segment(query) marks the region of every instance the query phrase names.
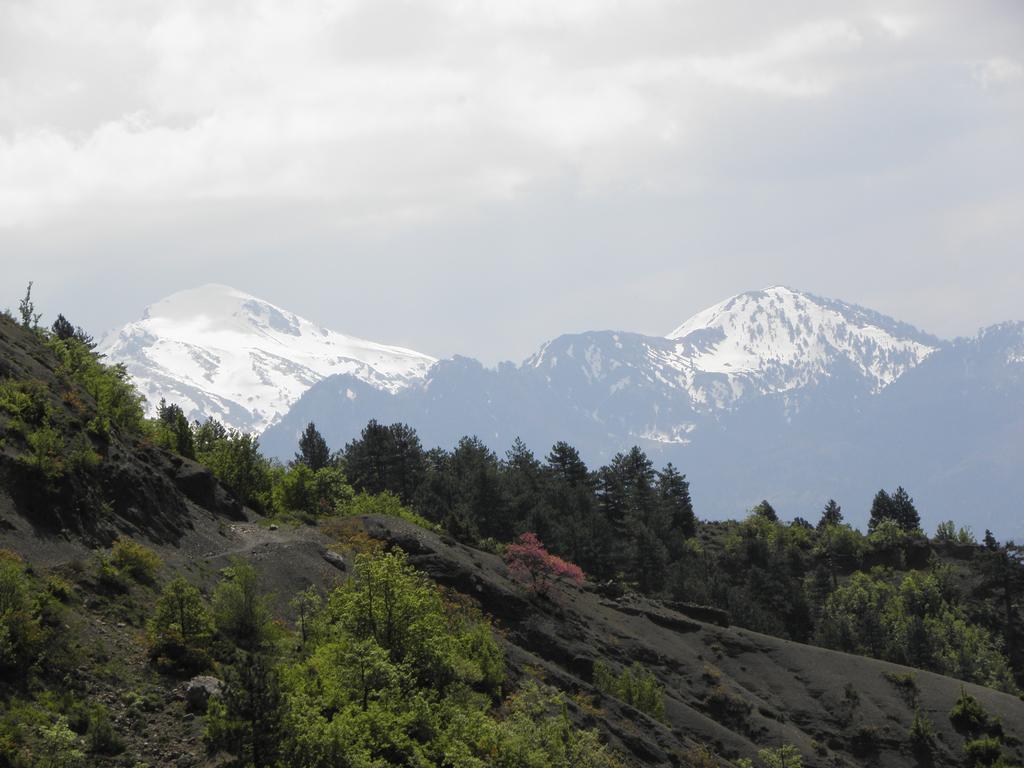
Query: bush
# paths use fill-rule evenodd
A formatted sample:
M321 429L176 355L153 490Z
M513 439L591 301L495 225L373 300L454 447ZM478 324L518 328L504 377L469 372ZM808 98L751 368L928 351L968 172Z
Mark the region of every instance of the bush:
M933 746L934 732L934 728L930 719L916 707L913 720L908 734L913 750L917 753L930 753Z
M159 668L165 671L195 673L209 666L210 661L208 649L213 633L213 621L198 589L180 577L165 585L156 603L155 612L148 625L150 645L150 656Z
M621 700L659 720L664 720L664 689L653 674L639 662L635 662L618 675L601 659L594 664L594 684L600 690Z
M549 553L545 548L536 534L528 532L520 535L516 541L506 547L503 558L515 578L525 583L534 594L546 595L554 582L564 579L581 586L584 580L583 571L577 566Z
M230 566L222 571L223 577L215 589L213 596L213 612L216 628L223 636L240 648L254 652L270 640L271 620L268 599L259 586L257 573L254 566L236 558Z
M163 562L157 554L143 545L124 537L119 537L113 544L110 560L111 565L124 574L139 582L152 583Z
M125 742L116 732L111 723L109 713L105 707L99 705L91 711L86 737L88 748L91 753L112 756L122 753L125 749Z
M387 491L376 494L360 493L339 505L338 511L347 516L381 515L397 517L418 526L437 533L442 531L441 527L422 517L401 503L399 497Z
M34 596L32 586L20 557L6 550L0 550L0 671L16 676L23 676L31 665L36 661L45 639L34 605Z
M964 745L966 764L971 767L982 766L994 766L1001 757L1001 743L996 737L984 737L967 741Z
M706 708L713 718L725 724L736 726L743 724L751 712L752 706L746 700L730 691L724 685L718 684L710 691L704 702Z

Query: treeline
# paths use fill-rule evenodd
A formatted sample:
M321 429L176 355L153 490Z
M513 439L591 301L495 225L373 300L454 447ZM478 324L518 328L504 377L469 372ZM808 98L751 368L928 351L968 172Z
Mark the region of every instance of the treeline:
M670 464L660 469L636 446L593 471L570 444L558 442L540 459L519 440L501 457L475 437L463 437L453 449L424 449L412 427L371 421L353 441L333 452L312 423L301 436L295 458L286 465L261 456L257 438L229 431L214 420L190 425L175 405L160 406L164 444L184 444L249 505L268 515L311 521L324 514L395 513L495 552L524 532L535 533L552 552L581 566L589 577L611 590L635 589L662 599L706 604L726 609L736 624L773 635L903 663L1010 690L1023 683L1020 597L1024 592L1024 568L1018 546L998 543L989 531L979 546L969 530L944 522L931 540L920 529L920 516L909 493L902 487L875 495L866 534L845 523L840 505L830 499L815 523L798 518L785 523L767 500L755 506L743 521L698 523L686 477Z

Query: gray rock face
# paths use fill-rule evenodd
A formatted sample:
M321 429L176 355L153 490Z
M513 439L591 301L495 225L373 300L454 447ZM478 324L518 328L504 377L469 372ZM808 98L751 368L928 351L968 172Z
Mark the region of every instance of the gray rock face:
M223 685L222 681L212 676L196 676L187 683L185 693L185 702L188 710L194 712L205 712L208 706L210 698L221 695Z

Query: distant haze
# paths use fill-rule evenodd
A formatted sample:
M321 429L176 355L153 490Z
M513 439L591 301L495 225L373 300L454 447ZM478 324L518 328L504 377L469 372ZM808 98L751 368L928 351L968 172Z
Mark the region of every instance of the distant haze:
M443 357L460 352L488 362L523 358L558 333L606 328L664 335L696 311L745 289L782 283L872 307L944 337L972 334L979 326L1021 317L1024 277L1024 5L1016 0L741 3L737 2L470 0L227 3L23 0L0 3L0 304L14 307L27 280L35 280L37 305L51 321L59 310L97 334L139 317L144 306L177 290L209 282L229 283L338 331Z

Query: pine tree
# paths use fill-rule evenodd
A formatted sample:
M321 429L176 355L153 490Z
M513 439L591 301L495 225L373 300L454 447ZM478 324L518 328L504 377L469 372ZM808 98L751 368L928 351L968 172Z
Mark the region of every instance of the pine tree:
M692 537L696 532L696 519L693 508L686 476L678 472L672 464L668 463L658 475L658 485L659 497L668 519L671 533L669 547L674 557L678 557L682 542L676 538L684 539Z
M770 521L777 522L779 518L777 513L770 503L766 500L763 500L751 510L752 514L762 517Z
M331 461L331 455L327 442L319 432L313 422L309 422L299 439L299 450L295 455L294 462L304 464L315 472L330 465Z
M576 448L563 441L559 441L553 445L552 449L546 458L545 469L550 476L573 487L582 487L591 485L591 479L590 472L581 458Z
M899 486L893 494L891 498L893 513L893 517L904 531L912 532L920 528L920 517L911 497L903 487Z
M880 489L876 494L873 500L870 512L870 517L868 525L869 532L873 532L882 521L895 519L895 510L892 498L884 489Z
M842 524L843 518L840 505L834 499L830 499L826 505L816 528L820 531L828 526Z
M75 332L74 326L65 318L63 314L59 314L51 327L51 329L55 337L61 340L66 340L72 338Z
M208 718L207 737L212 746L226 748L240 758L239 764L262 768L278 765L279 746L281 741L282 697L278 675L271 660L263 654L238 651L234 662L227 670L221 701L213 700Z
M194 460L196 456L194 436L190 425L181 407L176 404L169 404L162 397L158 407L158 420L166 427L172 442L171 448L182 456Z

